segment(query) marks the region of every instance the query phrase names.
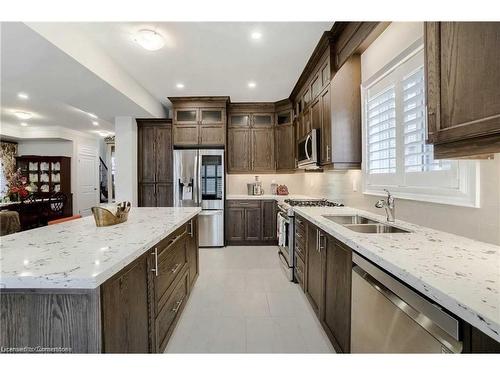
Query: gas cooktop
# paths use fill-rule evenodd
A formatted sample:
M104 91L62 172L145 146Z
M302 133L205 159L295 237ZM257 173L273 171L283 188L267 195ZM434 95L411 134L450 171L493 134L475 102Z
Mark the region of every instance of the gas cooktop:
M340 203L334 202L324 199L287 199L283 201L290 206L307 207L343 207L344 205Z

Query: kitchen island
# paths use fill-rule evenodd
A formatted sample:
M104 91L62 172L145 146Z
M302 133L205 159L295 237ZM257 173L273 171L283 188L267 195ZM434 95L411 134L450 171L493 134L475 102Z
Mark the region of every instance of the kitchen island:
M4 351L115 352L162 352L183 308L198 274L198 247L197 218L200 208L132 208L127 222L109 227L96 227L92 217L9 235L2 238L0 250L1 332L0 345Z

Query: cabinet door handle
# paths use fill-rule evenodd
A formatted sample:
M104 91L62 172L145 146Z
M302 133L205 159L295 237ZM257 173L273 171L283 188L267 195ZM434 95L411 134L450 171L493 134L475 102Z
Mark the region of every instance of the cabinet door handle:
M156 246L152 254L155 258L155 266L152 270L151 268L151 272L154 272L156 277L157 275L158 277L158 250Z
M326 160L329 161L330 161L330 147L328 144L326 147Z
M176 263L178 264L175 264L173 268L172 267L171 271L174 275L178 270L181 265L183 264L180 263Z
M296 236L299 238L303 238L301 234L296 232Z
M183 297L181 300L177 301L175 306L172 310L172 312L176 313L179 309L183 301Z
M319 250L320 254L325 248L323 245L323 241L326 237L320 232L319 233Z
M192 237L194 236L193 229L193 221L191 220L188 224L189 228L188 230L188 234L191 238Z

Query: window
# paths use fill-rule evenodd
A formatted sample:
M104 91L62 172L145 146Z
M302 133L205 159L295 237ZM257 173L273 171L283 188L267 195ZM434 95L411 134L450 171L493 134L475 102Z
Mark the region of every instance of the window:
M382 194L384 189L389 189L396 197L441 203L471 206L477 206L478 174L475 161L435 160L433 156L433 146L426 144L426 119L423 45L404 54L362 85L363 116L364 190L366 194Z

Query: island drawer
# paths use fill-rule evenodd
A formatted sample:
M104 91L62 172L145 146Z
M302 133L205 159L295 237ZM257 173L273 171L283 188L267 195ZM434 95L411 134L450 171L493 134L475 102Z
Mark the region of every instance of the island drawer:
M156 350L157 353L163 353L167 344L174 327L177 319L185 305L189 291L189 272L185 270L165 304L161 308L155 320L155 328Z
M152 250L157 251L159 258L166 256L168 256L169 250L173 249L175 244L179 243L182 240L188 236L189 232L189 223L184 224L167 237L158 243Z
M157 273L155 270L155 293L156 301L158 301L159 306L162 306L165 301L169 296L168 291L176 279L176 278L184 269L188 261L187 239L182 239L170 247L170 251L164 252L158 256Z
M261 201L259 200L227 200L227 207L233 207L252 208L260 208L261 206Z

